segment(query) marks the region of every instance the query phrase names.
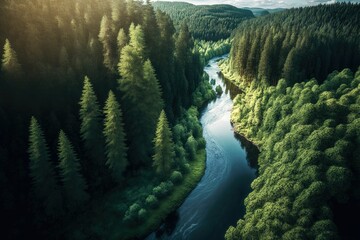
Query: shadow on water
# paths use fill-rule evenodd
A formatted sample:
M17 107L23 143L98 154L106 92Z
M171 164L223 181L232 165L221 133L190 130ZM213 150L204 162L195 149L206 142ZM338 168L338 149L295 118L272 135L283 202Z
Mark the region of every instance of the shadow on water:
M155 233L156 238L161 238L164 234L169 235L171 235L174 231L176 227L179 220L179 215L178 211L175 211L173 212L167 216L164 222L164 223Z
M240 143L241 147L245 150L246 154L246 159L248 163L249 166L254 169L258 170L258 159L260 152L257 146L256 146L251 142L249 141L244 137L234 132L234 138L236 138Z
M230 94L231 101L232 99L233 101L235 97L239 94L243 93L244 92L240 89L232 82L228 79L224 77L224 76L220 71L218 74L219 77L223 82L225 86L225 94L231 93Z

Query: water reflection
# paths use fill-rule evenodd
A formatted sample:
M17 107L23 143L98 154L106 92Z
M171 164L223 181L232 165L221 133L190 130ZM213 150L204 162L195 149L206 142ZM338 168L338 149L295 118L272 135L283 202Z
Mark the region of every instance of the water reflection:
M246 152L246 157L248 164L251 168L258 169L258 159L260 152L257 146L256 146L251 142L249 141L244 137L234 132L234 137L239 141L241 146Z
M221 79L225 86L225 94L226 94L230 93L230 97L232 101L238 94L244 92L238 88L235 84L226 78L225 77L222 73L223 72L219 72L217 73L220 79Z
M230 114L232 106L232 99L241 92L236 86L229 81L219 76L219 68L217 64L217 59L213 59L205 69L209 76L216 81L215 87L219 85L223 88L224 93L213 102L209 103L202 111L201 123L204 129L203 135L206 140L207 161L205 175L196 187L187 198L179 209L168 217L160 228L155 232L148 236L147 240L158 239L195 239L223 239L225 232L231 225L235 225L239 218L243 217L245 211L244 200L251 190L250 184L257 175L257 159L259 152L250 142L240 136L234 134L233 128L230 123Z

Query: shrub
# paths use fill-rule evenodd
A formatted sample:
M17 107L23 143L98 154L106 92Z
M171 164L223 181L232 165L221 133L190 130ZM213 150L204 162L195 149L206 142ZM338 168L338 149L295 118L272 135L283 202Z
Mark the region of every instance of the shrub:
M153 194L158 198L163 198L170 194L173 189L174 186L172 182L170 181L166 181L168 182L161 182L160 185L159 185L153 189Z
M198 147L197 145L198 149L204 149L206 146L206 142L204 138L203 137L199 137L201 138L197 139Z
M130 206L128 210L126 212L123 219L124 222L132 224L138 220L138 214L141 208L139 204L135 203L134 204Z
M216 82L215 79L211 79L210 83L212 84L210 85L215 85Z
M182 174L178 171L174 171L171 175L170 179L174 184L178 184L182 182L183 178Z
M190 164L186 162L180 166L180 169L183 174L185 174L189 172L190 172Z
M146 210L142 208L142 210L141 208L138 212L138 218L140 221L144 221L146 219L147 211Z
M216 86L215 90L218 95L221 95L223 92L222 88L219 84L218 86Z
M149 206L151 208L156 208L158 205L158 199L153 195L149 195L146 199L145 201L147 206Z
M191 135L187 140L186 145L187 146L185 146L190 160L194 160L196 156L197 148L197 144L198 146L197 142L193 136Z

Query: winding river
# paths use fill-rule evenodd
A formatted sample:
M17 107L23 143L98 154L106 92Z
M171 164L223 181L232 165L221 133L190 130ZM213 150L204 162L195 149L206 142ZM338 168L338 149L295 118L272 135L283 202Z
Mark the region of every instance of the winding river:
M225 233L229 226L236 225L237 220L241 218L245 214L244 200L250 191L250 185L256 176L256 164L258 153L257 149L247 141L234 134L233 128L230 123L230 117L231 109L233 104L232 99L238 92L237 88L227 81L222 78L218 75L219 69L217 61L226 56L212 59L204 69L212 79L216 80L215 86L219 85L224 89L224 93L214 101L209 103L207 107L202 110L201 121L203 128L203 134L207 143L206 147L207 155L206 170L204 176L197 186L186 199L179 209L168 217L165 222L158 230L147 237L148 240L159 239L217 239L223 239Z

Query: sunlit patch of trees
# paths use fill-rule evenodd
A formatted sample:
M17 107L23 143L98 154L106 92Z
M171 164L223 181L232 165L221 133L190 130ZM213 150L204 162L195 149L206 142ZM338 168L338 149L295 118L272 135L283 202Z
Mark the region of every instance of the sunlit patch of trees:
M226 239L334 239L338 238L336 226L333 221L332 206L334 202L345 203L352 199L359 201L360 177L359 157L360 135L360 69L354 75L350 69L345 69L340 72L336 71L329 75L323 83L319 84L315 79L289 86L285 79L281 79L276 86L261 88L252 86L250 90L236 97L231 119L236 130L258 144L261 150L259 158L259 176L251 185L253 190L245 200L246 212L244 218L239 220L236 227L230 227L225 235Z

